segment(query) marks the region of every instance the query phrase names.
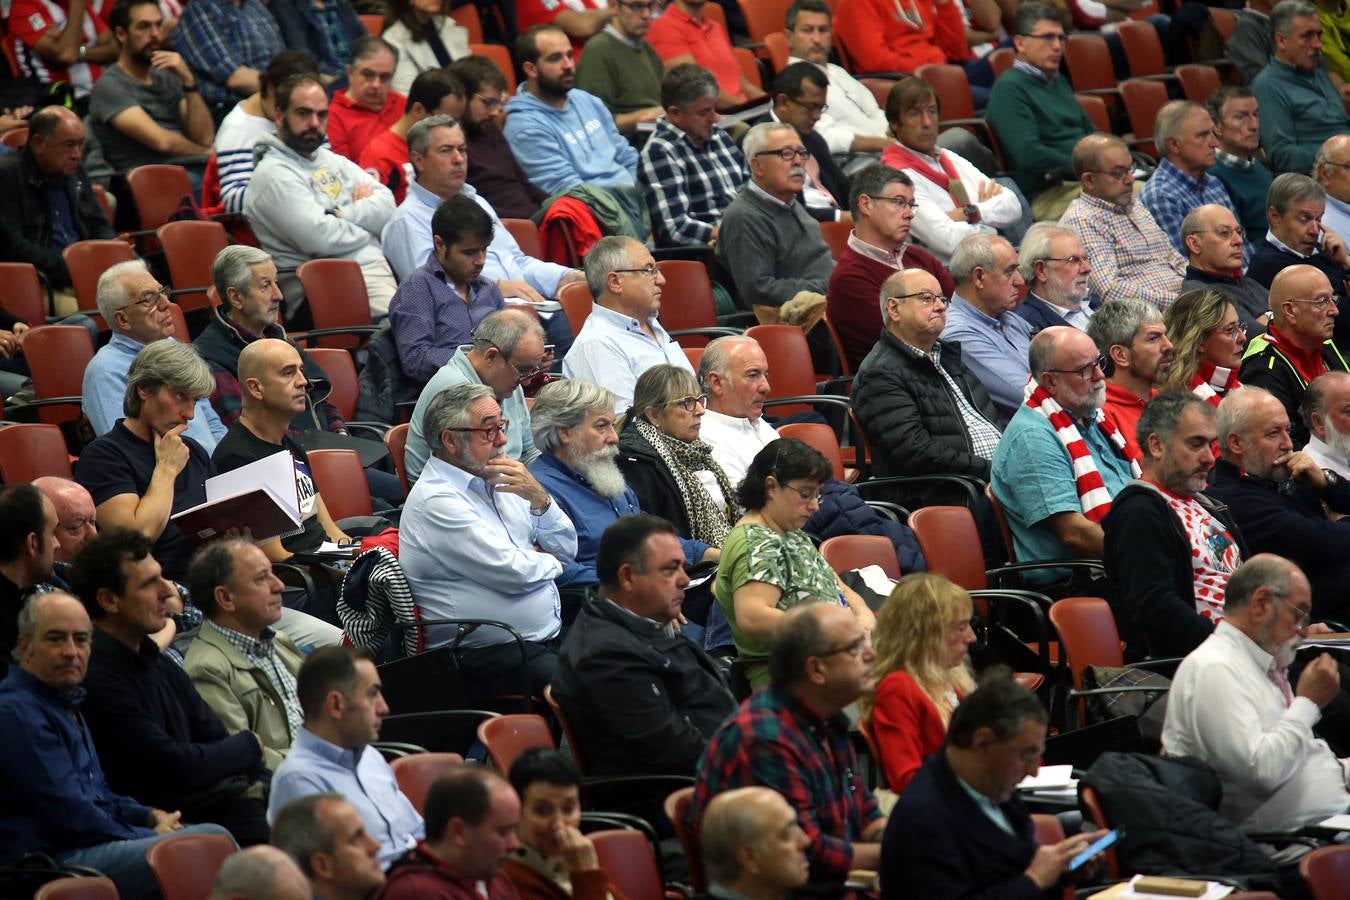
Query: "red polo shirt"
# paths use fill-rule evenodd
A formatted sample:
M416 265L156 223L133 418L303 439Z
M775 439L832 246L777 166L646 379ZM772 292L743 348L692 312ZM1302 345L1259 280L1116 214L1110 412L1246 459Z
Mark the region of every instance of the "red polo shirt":
M740 67L736 60L728 34L722 26L706 16L697 22L672 2L651 26L646 37L663 61L680 56L692 54L696 63L711 72L716 78L719 89L724 93L745 99L740 86Z
M391 90L383 107L378 113L355 103L345 90L334 95L330 104L327 137L332 150L359 164L362 150L395 123L404 114L406 103L406 96Z
M1108 380L1106 384L1106 400L1102 410L1104 417L1113 423L1120 431L1126 442L1128 448L1132 448L1133 453L1142 456L1142 450L1138 446L1136 438L1137 425L1147 401L1140 398L1133 392L1117 385ZM1149 399L1156 395L1156 390L1152 390Z

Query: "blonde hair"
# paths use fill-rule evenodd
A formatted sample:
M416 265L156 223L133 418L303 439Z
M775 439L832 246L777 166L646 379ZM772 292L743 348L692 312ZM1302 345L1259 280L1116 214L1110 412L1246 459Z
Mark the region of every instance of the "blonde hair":
M908 673L937 709L945 727L954 709L949 693L968 694L977 686L966 663L951 668L946 665L948 627L956 620L969 618L974 610L968 592L941 575L916 573L901 578L878 614L873 639L877 659L873 665L877 685L890 673L903 670ZM869 694L859 700L864 717L870 717L874 696Z
M1234 305L1229 296L1216 289L1195 289L1181 294L1164 313L1163 318L1167 335L1174 348L1173 362L1165 383L1159 390L1173 389L1190 390L1190 383L1198 370L1202 346L1212 331L1220 326L1229 307Z

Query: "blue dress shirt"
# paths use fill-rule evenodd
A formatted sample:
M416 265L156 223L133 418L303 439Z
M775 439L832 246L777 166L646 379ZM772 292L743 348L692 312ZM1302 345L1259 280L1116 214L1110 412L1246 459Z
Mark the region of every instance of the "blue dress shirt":
M389 304L389 319L401 365L406 375L419 382L427 381L449 360L459 346L471 342L474 329L487 315L504 308L504 298L494 282L481 276L469 285L469 297L466 301L449 281L439 260L433 254L399 286Z
M291 800L318 793L332 792L340 794L357 810L368 834L380 844L378 858L385 869L400 855L425 837L424 821L400 789L389 765L378 750L365 746L356 751L342 748L319 737L306 728L301 728L288 754L273 776L267 814L269 824L273 822L278 811Z
M528 501L518 495L498 492L479 477L434 456L428 460L407 501L400 522L400 561L423 619L448 617L492 619L509 623L528 641L540 642L556 638L561 628L560 597L555 581L577 554L577 533L560 503L553 501L541 515L533 515ZM484 628L463 639L462 647L484 647L511 641L510 636L498 629ZM446 643L454 633L449 626L427 627L428 646Z
M953 292L941 340L960 342L962 362L975 374L1001 412L1010 418L1024 402L1024 389L1029 377L1028 353L1031 336L1030 324L1014 312L1004 312L998 319L989 316Z
M670 364L694 372L682 347L673 341L655 317L648 322L656 338L645 333L637 319L596 303L571 348L563 359L562 371L565 377L582 379L609 389L616 395L617 412L623 413L631 403L637 378L650 367L661 364Z

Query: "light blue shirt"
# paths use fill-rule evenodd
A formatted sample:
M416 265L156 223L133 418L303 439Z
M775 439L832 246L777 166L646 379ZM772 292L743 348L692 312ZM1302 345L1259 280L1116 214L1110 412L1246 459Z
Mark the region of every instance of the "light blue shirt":
M117 420L124 417L124 400L130 366L139 352L145 345L115 331L108 344L99 349L86 368L82 382L83 411L87 415L95 433L100 436L110 431ZM208 396L196 402L192 419L183 435L197 441L209 454L228 431L211 405Z
M433 214L443 200L413 180L409 185L406 197L382 231L381 242L385 254L400 283L425 263L433 248L431 224ZM567 267L527 256L488 202L471 186L465 183L459 194L473 200L492 218L493 234L481 276L494 283L503 279L524 280L546 297L555 298L560 280L572 271Z
M1326 205L1322 220L1323 227L1345 240L1350 240L1350 205L1328 194L1326 198Z
M1017 836L1006 815L997 805L984 794L977 791L957 775L956 780L958 785L962 788L985 815L998 827L1006 833L1015 837Z
M477 618L504 621L518 630L527 641L540 642L557 637L561 625L559 592L554 582L577 554L577 531L559 503L553 501L541 515L531 514L529 501L518 495L496 491L481 478L433 456L409 496L400 520L400 560L422 618ZM501 629L482 628L464 638L463 647L494 646L512 641ZM429 626L426 630L428 647L446 644L455 632L450 626Z
M564 357L562 369L565 377L585 380L608 389L616 395L616 410L621 413L631 404L636 380L647 369L660 364L670 364L694 372L682 347L671 339L654 316L649 323L655 338L643 331L637 319L596 303L571 348Z
M387 868L401 854L426 836L423 819L400 790L392 770L379 751L368 746L355 751L337 746L302 728L297 735L286 757L272 778L267 814L270 825L278 812L290 800L318 793L332 792L340 794L357 810L368 834L380 844L378 856L383 868Z
M432 399L442 390L456 384L482 384L464 348L460 347L449 361L436 372L421 393L412 413L405 454L405 464L410 485L417 481L432 452L422 429L424 414ZM500 402L503 416L508 422L506 454L528 465L538 456L531 434L529 411L522 388L518 385L510 396Z
M1023 403L1025 386L1030 375L1028 355L1031 333L1030 324L1013 311L1004 312L999 318L990 317L953 292L941 338L945 342L955 341L960 343L962 361L983 385L997 407L1005 414L1011 416Z

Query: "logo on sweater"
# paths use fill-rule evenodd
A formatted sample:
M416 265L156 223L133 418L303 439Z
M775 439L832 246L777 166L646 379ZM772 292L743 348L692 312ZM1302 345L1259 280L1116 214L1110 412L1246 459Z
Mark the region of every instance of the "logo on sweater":
M320 167L314 171L311 177L318 189L329 196L336 203L342 191L342 183L339 176L334 172L326 167Z

